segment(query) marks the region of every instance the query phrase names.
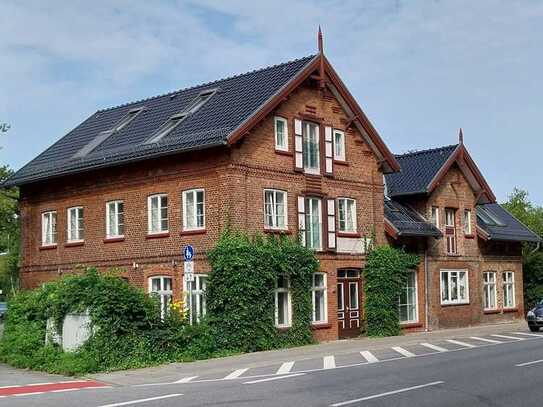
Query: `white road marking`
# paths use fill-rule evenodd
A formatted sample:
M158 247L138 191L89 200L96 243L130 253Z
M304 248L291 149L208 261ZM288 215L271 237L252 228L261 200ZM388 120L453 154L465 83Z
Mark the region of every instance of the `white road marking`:
M323 369L333 369L336 367L334 355L329 355L329 356L325 356L323 359Z
M225 380L230 380L238 378L240 376L248 370L248 368L242 368L244 369L239 369L234 371L222 379Z
M200 376L193 376L191 377L185 377L175 382L176 383L180 383L178 384L184 383L188 383L193 380Z
M513 340L519 340L517 341L523 340L526 338L522 338L510 336L498 334L493 334L490 336L501 338Z
M242 383L244 384L254 384L264 382L279 380L305 375L305 373L294 373L296 374L287 375L271 377L263 379L255 380Z
M142 403L150 401L160 400L170 398L182 396L184 394L171 394L167 395L161 396L151 398L141 399L131 401L116 403L99 406L100 407L116 407L134 404Z
M375 363L379 362L378 358L374 356L371 352L367 351L361 351L360 354L366 359L368 363Z
M532 333L516 332L512 332L512 334L523 335L537 337L543 338L543 335L539 334Z
M463 346L469 348L474 348L477 346L475 345L464 342L456 340L448 339L447 342L461 346Z
M0 389L10 388L19 387L38 386L42 385L46 385L55 384L54 382L45 382L43 383L38 383L20 384L16 385L0 386Z
M442 381L433 382L416 386L409 387L401 389L374 395L352 400L350 400L329 405L332 407L338 407L351 404L358 403L362 401L365 401L383 397L396 394L419 389L438 385L445 383Z
M498 344L503 343L503 342L491 339L484 338L480 337L472 337L469 339L475 339L473 340L481 341L489 343Z
M279 368L276 373L277 375L290 373L295 363L294 361L289 361L291 362L286 362L282 364Z
M533 361L519 364L517 364L514 366L521 367L528 366L536 364L543 363L543 360L537 360Z
M412 357L416 356L415 354L401 347L392 347L393 350L397 352L406 357Z
M39 392L34 392L24 393L14 394L11 396L15 396L17 397L22 396L37 395L46 393L42 391L41 391Z
M441 352L447 352L448 350L442 347L428 343L420 343L420 345L436 351Z

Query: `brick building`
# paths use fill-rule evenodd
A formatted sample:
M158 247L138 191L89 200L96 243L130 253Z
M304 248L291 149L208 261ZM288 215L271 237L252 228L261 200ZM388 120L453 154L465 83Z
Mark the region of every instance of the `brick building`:
M363 322L363 283L360 277L368 245L389 243L420 252L424 257L399 302L405 328L419 329L485 322L522 315L522 275L519 241L538 241L537 237L500 208L462 143L458 146L401 156L393 156L324 55L320 41L319 54L305 58L97 112L17 172L5 185L21 187L21 285L32 288L83 265L105 269L117 267L130 282L160 296L164 304L187 291L187 284L192 284L191 314L196 319L205 312L206 254L227 224L250 232L281 233L299 236L303 244L315 250L321 269L313 278L313 330L318 341L358 335ZM276 326L286 328L291 320L288 281L279 280L276 291ZM183 282L182 248L189 243L195 247L195 282ZM489 287L493 287L495 308L482 304ZM447 296L442 298L441 281L446 281ZM390 199L385 197L384 176ZM501 284L502 272L508 283Z

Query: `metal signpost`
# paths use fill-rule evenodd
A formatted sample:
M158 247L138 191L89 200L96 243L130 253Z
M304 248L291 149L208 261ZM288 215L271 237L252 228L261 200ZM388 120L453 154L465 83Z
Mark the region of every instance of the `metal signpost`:
M192 283L194 280L194 265L193 261L194 253L194 249L192 245L188 245L183 248L184 266L184 279L187 285L188 289L188 304L190 321L192 322Z

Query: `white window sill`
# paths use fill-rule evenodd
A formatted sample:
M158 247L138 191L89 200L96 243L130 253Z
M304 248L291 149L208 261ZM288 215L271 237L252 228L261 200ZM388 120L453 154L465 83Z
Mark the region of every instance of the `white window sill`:
M288 146L281 146L275 145L275 150L278 151L285 152L289 152Z
M147 235L158 235L165 234L169 233L169 230L165 230L161 231L149 231L148 230Z
M67 240L66 242L67 244L71 244L84 243L84 239L79 239L77 240Z
M109 240L110 239L121 239L125 238L125 235L107 235L105 238Z
M320 171L320 167L319 169L304 169L304 173L306 174L313 175L321 175Z
M468 305L471 303L468 301L462 301L460 302L441 302L441 305L443 306L447 306L464 305Z

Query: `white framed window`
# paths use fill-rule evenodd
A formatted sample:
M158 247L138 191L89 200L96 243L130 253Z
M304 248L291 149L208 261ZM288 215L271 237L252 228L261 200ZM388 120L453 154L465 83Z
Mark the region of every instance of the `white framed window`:
M148 197L148 233L152 234L168 232L168 199L167 194L156 194Z
M274 119L275 144L275 149L282 151L288 151L288 122L286 118L276 116Z
M467 235L472 235L471 216L471 210L469 209L465 209L464 212L464 217L463 221L464 225L464 234Z
M452 255L457 254L456 233L456 210L452 208L445 208L445 236L446 248L447 254Z
M183 191L183 230L187 231L194 230L201 230L205 229L205 193L204 189L195 189L191 190Z
M346 198L338 198L338 222L339 232L351 233L355 233L357 230L356 207L356 202L354 199Z
M319 133L319 125L309 122L304 122L302 134L303 140L303 158L304 172L312 174L320 174L320 156Z
M440 227L439 222L439 207L433 206L431 208L431 223L438 228Z
M516 304L515 297L515 290L514 273L509 271L502 273L503 283L503 304L504 308L515 308Z
M274 291L275 301L275 324L277 328L291 327L291 318L292 310L291 303L290 282L288 277L281 275L277 277L276 287Z
M441 305L456 304L469 304L469 291L468 270L441 270Z
M265 227L271 229L278 229L283 230L288 228L287 223L287 215L288 211L287 198L287 192L279 190L269 189L264 189L264 205Z
M497 308L497 302L496 279L496 272L483 272L483 306L484 310L493 310Z
M106 238L113 238L124 237L124 202L119 200L120 201L111 201L106 203Z
M407 274L406 284L401 291L399 298L399 318L401 323L414 323L418 322L417 289L417 275L416 271L408 271Z
M72 207L67 210L67 242L80 242L84 240L84 216L83 207Z
M345 149L345 134L343 131L337 130L333 130L334 154L334 159L338 161L344 161L346 160Z
M322 250L322 204L321 199L310 197L305 199L305 208L306 212L305 215L306 237L306 247L315 250Z
M53 245L57 245L57 211L50 211L42 213L42 245L44 246Z
M313 274L312 291L312 296L313 312L312 319L313 323L325 323L328 321L327 316L327 273L318 272Z
M157 296L160 302L161 317L163 318L169 312L169 308L172 301L173 292L172 285L172 278L165 276L155 276L149 278L149 293L152 295Z
M205 293L207 285L207 275L203 274L195 274L193 282L188 282L184 280L185 307L189 312L189 320L191 324L199 321L206 313L206 302Z

